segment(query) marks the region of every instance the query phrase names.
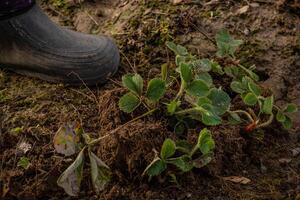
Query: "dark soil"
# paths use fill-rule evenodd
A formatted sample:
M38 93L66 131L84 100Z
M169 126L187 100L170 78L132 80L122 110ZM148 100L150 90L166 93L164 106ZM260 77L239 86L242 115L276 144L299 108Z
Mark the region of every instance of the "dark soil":
M0 70L0 199L71 199L56 183L57 178L71 163L73 159L64 157L56 153L52 144L53 136L61 125L66 123L79 122L85 130L94 137L99 137L129 121L133 116L125 114L118 109L117 103L119 98L125 91L120 86L120 78L124 73L136 71L148 78L155 76L163 63L172 62L173 58L164 46L165 41L173 40L185 46L200 57L207 57L213 55L216 49L210 41L219 29L226 28L237 38L242 38L245 42L238 54L242 61L251 64L256 64L258 72L262 78L261 85L272 90L276 96L276 104L281 105L287 102L292 102L300 106L300 34L299 1L273 1L265 0L231 1L194 1L184 0L177 4L164 0L103 0L91 1L43 0L40 4L53 20L72 29L87 33L112 35L119 45L122 57L121 67L118 74L104 86L91 88L72 88L57 84L52 84ZM101 195L97 196L93 191L88 172L85 175L79 199L300 199L300 154L295 151L300 148L300 111L293 116L295 123L293 130L287 131L274 122L269 128L263 130L263 137L244 134L240 127L224 125L211 128L216 144L214 160L205 168L176 176L178 184L172 183L165 175L148 182L146 177L141 176L145 168L153 160L154 150L158 150L166 137L176 138L175 134L168 128L167 121L158 113L130 124L102 141L94 150L113 170L113 179ZM247 184L234 183L222 179L229 176L240 176L249 178L251 182ZM31 164L27 171L16 165L22 156L28 157ZM188 141L195 142L197 135L197 130L188 130ZM30 145L25 153L24 144Z

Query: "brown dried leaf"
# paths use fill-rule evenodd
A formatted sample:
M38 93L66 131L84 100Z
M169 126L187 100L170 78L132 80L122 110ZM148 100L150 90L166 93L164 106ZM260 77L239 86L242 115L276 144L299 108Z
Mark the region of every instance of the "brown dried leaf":
M239 176L231 176L227 177L223 177L224 180L234 182L234 183L247 184L251 182L251 180L245 177Z

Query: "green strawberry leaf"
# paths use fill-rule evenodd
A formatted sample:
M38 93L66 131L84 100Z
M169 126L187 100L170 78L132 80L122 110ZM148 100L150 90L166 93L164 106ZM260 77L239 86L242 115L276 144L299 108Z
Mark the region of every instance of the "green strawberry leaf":
M127 74L122 77L122 82L123 86L130 90L132 92L138 95L141 95L143 90L143 81L142 77L138 74Z
M279 110L276 115L276 119L277 121L282 123L286 120L286 116L284 115L282 111Z
M188 83L193 79L193 75L192 70L190 65L186 63L181 63L180 66L180 71L181 77L184 81Z
M206 128L202 130L199 135L197 145L196 145L200 150L203 155L204 153L204 155L209 153L212 152L215 147L215 143L212 137L212 136L211 132L207 129Z
M131 93L128 93L126 94L122 97L120 99L118 104L120 109L124 112L129 113L133 112L140 104L141 103L139 98L135 96L135 95Z
M175 43L171 42L166 42L166 46L171 50L177 55L183 56L187 56L188 54L188 52L186 48L180 45L176 45Z
M253 106L256 104L258 100L255 94L251 93L247 93L243 98L243 100L246 105Z
M251 92L257 96L260 96L261 94L261 88L256 84L252 81L251 80L248 84L248 87Z
M17 166L19 166L26 170L28 169L31 164L29 158L28 157L22 156L19 161L18 160Z
M168 105L167 103L167 110L169 114L173 115L179 106L180 106L181 102L180 101L176 101L175 100L171 101Z
M166 89L166 85L165 81L164 81L160 79L157 78L150 80L148 84L147 92L146 93L146 97L152 101L156 102L161 98L162 98L165 93Z
M220 31L219 31L216 36L217 48L218 46L217 56L221 57L230 56L234 56L234 54L237 49L243 42L242 40L236 40L232 37L230 35L228 31L224 29Z
M186 56L188 55L188 51L187 50L184 46L180 45L177 45L177 50L179 55Z
M182 155L184 156L179 156L181 157L167 159L166 163L174 165L178 168L183 172L187 172L192 170L193 166L190 159L187 155Z
M293 125L292 120L289 116L285 116L286 118L284 122L282 122L283 127L286 129L291 129Z
M211 61L211 68L212 72L217 73L221 75L225 74L224 73L223 69L217 62Z
M204 81L210 88L213 84L213 80L210 74L206 72L198 74L196 76L197 81L198 80L200 80Z
M212 160L212 158L213 154L211 153L207 153L209 154L205 154L194 160L193 161L193 166L196 168L201 168L205 166L211 162Z
M246 92L247 91L244 87L242 83L238 81L233 81L230 85L231 89L235 92L241 94Z
M177 141L176 142L176 150L177 150L183 153L188 154L190 153L192 149L192 145L190 144L185 140L179 140Z
M189 84L186 89L189 94L195 96L200 97L204 97L208 95L209 93L209 87L204 81L200 80L195 80Z
M177 135L181 135L185 132L186 128L186 124L184 122L180 121L175 125L174 130L174 131Z
M231 124L235 125L241 123L242 121L240 117L237 113L231 112L229 112L229 115L228 120Z
M295 104L289 103L291 104L288 104L284 110L284 112L291 113L297 112L298 110L298 108L296 104Z
M164 161L157 157L158 158L156 158L148 165L143 174L147 174L149 177L150 180L153 176L161 175L160 174L167 169L167 165L166 165L165 161Z
M165 140L162 146L160 156L161 154L161 158L164 160L174 155L176 150L176 146L174 141L168 138L168 139Z
M209 98L205 97L202 97L198 98L198 100L197 105L201 106L205 104L212 104L212 102Z
M202 107L201 114L201 120L205 125L212 126L218 125L222 123L222 119L216 114L214 109L212 105L208 104L205 104L200 107Z
M265 100L263 102L262 112L266 114L272 114L273 109L274 99L273 94L272 96L265 98Z
M224 66L224 71L227 76L234 78L239 77L241 74L240 69L236 66L226 66L225 68Z
M207 72L211 71L212 67L211 65L212 65L211 61L208 59L203 59L199 60L195 60L191 62L191 63L196 71L200 73L201 72Z
M231 99L227 93L225 92L220 88L218 89L214 88L212 89L211 89L209 94L208 97L212 102L212 104L214 107L215 113L218 115L222 115L229 109L230 105Z

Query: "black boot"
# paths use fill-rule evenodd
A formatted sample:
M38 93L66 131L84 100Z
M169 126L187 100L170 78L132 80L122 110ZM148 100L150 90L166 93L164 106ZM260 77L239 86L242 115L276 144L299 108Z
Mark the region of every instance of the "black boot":
M54 24L42 11L37 5L35 5L24 13L5 19L0 19L0 67L6 69L22 74L43 79L52 82L60 82L78 86L83 80L86 84L91 85L104 82L117 71L119 63L119 53L116 45L110 38L101 36L93 36L79 33L69 30L61 28Z

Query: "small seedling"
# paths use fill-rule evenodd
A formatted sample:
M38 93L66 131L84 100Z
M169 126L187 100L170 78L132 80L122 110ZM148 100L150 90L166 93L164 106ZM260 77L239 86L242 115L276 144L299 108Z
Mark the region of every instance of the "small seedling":
M23 126L21 127L17 127L10 130L10 133L14 135L19 135L24 131L24 127Z
M197 143L193 146L184 140L178 141L176 143L171 139L166 139L163 144L159 156L157 152L153 160L147 168L145 169L144 174L148 174L150 181L153 176L157 176L164 172L170 164L176 166L179 171L184 172L188 172L195 168L200 168L208 164L212 160L213 152L214 147L215 149L215 144L210 131L206 129L204 129L200 132Z
M17 164L17 166L21 167L26 170L27 169L28 169L31 163L30 162L29 158L22 156L24 157L21 157Z

